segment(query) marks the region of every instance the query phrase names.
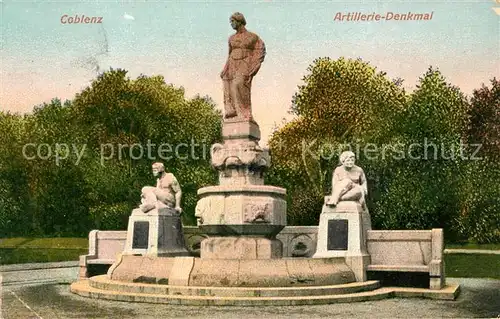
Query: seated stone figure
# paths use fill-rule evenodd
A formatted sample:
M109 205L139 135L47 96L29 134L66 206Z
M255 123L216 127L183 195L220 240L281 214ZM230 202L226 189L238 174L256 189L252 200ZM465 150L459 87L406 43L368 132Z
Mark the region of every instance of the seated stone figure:
M141 191L141 203L139 208L142 212L146 213L154 209L169 208L174 209L178 214L183 213L180 205L182 193L179 183L173 174L165 172L164 164L160 163L154 163L152 168L154 176L159 176L156 187L148 186L143 187Z
M353 201L357 202L366 210L365 196L367 195L367 184L364 172L361 168L355 165L355 154L349 150L341 154L339 158L341 166L337 167L333 173L332 180L332 191L331 196L327 197L325 204L335 206L341 201Z

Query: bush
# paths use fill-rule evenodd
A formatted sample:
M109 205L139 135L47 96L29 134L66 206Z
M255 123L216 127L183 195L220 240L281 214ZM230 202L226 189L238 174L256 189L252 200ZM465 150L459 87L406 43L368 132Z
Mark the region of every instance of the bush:
M486 160L480 161L471 161L464 167L460 185L460 205L460 214L455 221L457 230L463 239L478 243L500 243L500 186L499 182L500 178L500 164L497 162L490 162Z
M120 202L122 203L104 204L96 206L90 208L90 214L91 218L94 222L94 229L105 230L120 230L127 229L128 219L132 211L133 207L127 202Z

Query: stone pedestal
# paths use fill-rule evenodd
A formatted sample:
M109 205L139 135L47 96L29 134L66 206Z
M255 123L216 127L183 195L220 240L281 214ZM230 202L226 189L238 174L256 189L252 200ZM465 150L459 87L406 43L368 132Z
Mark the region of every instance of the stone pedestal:
M370 261L370 257L366 248L366 231L371 229L371 222L369 213L363 209L359 203L350 201L341 201L335 206L324 205L320 217L318 232L317 248L313 258L325 258L344 257L347 265L353 270L357 281L367 281L366 269ZM324 201L328 203L328 196Z
M265 259L282 258L283 250L283 245L281 240L256 237L211 237L202 241L200 250L202 259L245 259L249 260L260 259Z
M281 241L276 240L276 236L286 225L286 190L279 187L264 185L264 173L270 165L271 158L267 150L261 148L258 143L260 139L260 129L255 121L236 121L226 120L223 124L223 143L212 144L211 153L211 164L219 173L219 185L205 187L198 190L199 198L195 212L200 230L211 237L204 240L201 244L200 254L202 259L223 260L233 259L242 260L268 259L281 258L283 249Z
M260 129L258 125L255 121L236 121L226 120L223 125L222 137L226 141L244 141L248 140L255 141L259 141L261 136L260 135Z
M181 218L177 212L171 208L156 208L146 213L139 209L134 209L129 219L126 244L123 254L128 255L168 256L189 256L190 254L186 247L182 226Z

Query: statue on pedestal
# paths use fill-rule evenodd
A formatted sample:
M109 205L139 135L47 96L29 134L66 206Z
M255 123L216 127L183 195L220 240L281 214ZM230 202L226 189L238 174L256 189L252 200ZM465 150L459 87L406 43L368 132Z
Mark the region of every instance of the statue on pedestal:
M265 45L258 35L249 31L245 28L246 22L245 18L242 13L236 12L230 18L230 23L232 27L237 32L229 37L229 53L227 61L220 75L224 84L224 93L225 119L244 120L249 121L253 119L251 108L251 86L252 80L259 70L261 65L264 60L266 53Z
M336 206L341 201L354 201L359 203L366 211L366 205L365 198L367 194L367 181L363 169L355 165L355 154L350 151L345 151L340 155L339 160L341 165L334 170L332 177L332 190L331 195L326 197L325 205Z
M159 176L156 187L148 186L143 187L141 191L141 204L139 207L145 214L153 209L170 208L174 210L179 214L183 213L180 205L182 196L182 192L179 184L175 176L171 173L166 173L163 163L157 162L152 165L153 175L155 176Z
M182 192L179 183L174 175L166 172L163 163L157 162L152 165L153 174L158 177L156 187L148 186L142 188L141 203L138 208L134 209L130 217L127 232L127 238L124 251L124 254L140 254L152 256L187 256L190 254L186 247L181 218L182 211L181 204Z

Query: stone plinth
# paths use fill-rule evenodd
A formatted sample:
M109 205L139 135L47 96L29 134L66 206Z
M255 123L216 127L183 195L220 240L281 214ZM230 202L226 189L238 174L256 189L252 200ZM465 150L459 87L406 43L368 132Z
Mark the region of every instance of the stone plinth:
M140 209L134 209L129 219L127 234L127 238L123 254L128 255L169 256L189 256L190 254L186 247L180 216L175 210L167 207L167 208L154 209L145 213Z
M202 241L200 250L202 259L264 259L281 258L283 253L283 246L282 242L276 239L272 239L255 237L211 237Z
M189 257L157 257L122 255L110 269L106 277L117 282L138 282L164 284L175 286L218 287L277 287L322 286L352 283L356 281L355 275L345 263L343 258L332 258L322 259L300 258L252 259L213 259Z
M366 281L366 269L371 260L366 248L366 234L367 230L371 230L371 222L369 213L363 210L359 203L351 201L342 201L336 207L324 204L320 218L318 233L317 248L313 258L344 257L347 265L352 269L355 274L358 281ZM328 198L326 198L324 203L328 203Z
M261 259L246 260L230 259L222 259L218 260L212 259L195 258L189 277L189 286L196 286L246 287L275 287L314 286L349 283L355 281L355 277L353 273L345 263L342 258L324 259L297 258Z
M222 134L224 140L248 140L259 141L261 136L260 131L258 124L254 121L236 121L226 120L223 124L223 129Z
M264 173L270 165L271 158L267 149L262 149L258 143L260 139L260 131L258 125L253 121L225 121L223 124L223 143L215 143L210 149L212 166L219 172L219 185L264 185Z

